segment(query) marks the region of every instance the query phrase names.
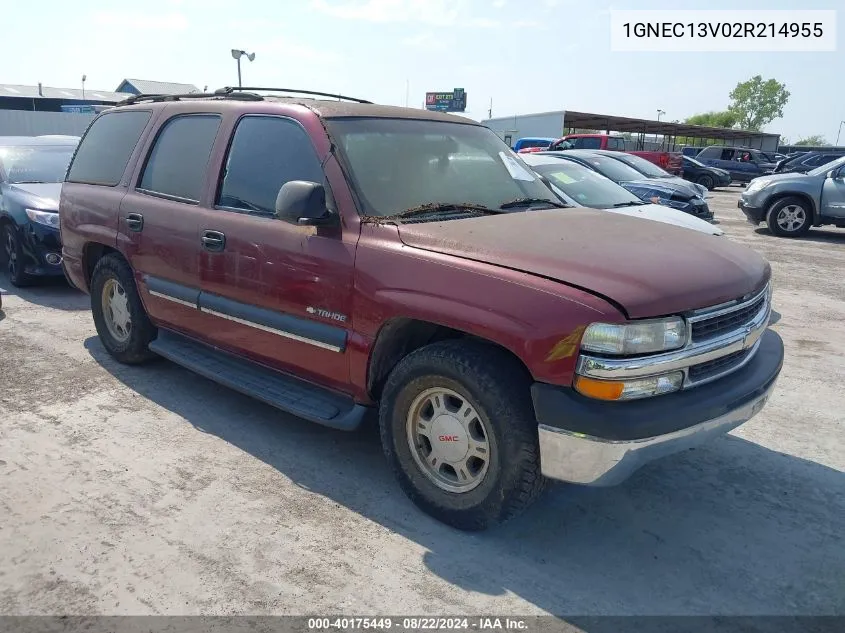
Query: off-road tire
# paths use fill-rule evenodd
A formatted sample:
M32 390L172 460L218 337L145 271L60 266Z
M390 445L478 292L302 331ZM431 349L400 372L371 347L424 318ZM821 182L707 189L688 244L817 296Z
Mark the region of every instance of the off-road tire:
M799 237L804 235L808 232L812 225L812 210L807 202L801 198L792 196L779 199L772 204L769 209L767 215L767 225L774 234L780 237ZM795 206L800 207L803 211L805 220L800 227L792 231L786 230L779 225L778 220L779 213L785 208L790 206Z
M404 492L421 509L441 521L459 529L470 531L482 530L520 514L535 500L542 491L544 479L541 473L537 426L530 394L531 379L524 368L504 351L484 342L449 340L432 344L414 351L398 363L391 373L381 394L379 424L384 452ZM417 464L409 446L406 424L412 402L421 392L434 387L443 387L458 393L474 407L486 427L490 449L489 468L477 488L461 493L447 492L434 484Z
M114 254L103 256L97 263L92 276L90 292L92 313L100 341L111 356L120 362L126 364L139 364L157 357L148 348L148 344L156 338L157 330L150 321L138 294L131 267L121 256ZM126 294L132 326L128 340L122 342L113 337L106 323L102 297L104 284L110 279L115 279L123 288Z
M0 240L2 240L2 246L0 246L0 256L3 260L3 265L10 282L13 286L21 288L29 286L34 283L34 278L30 275L24 272L24 257L22 248L15 225L7 223L2 225L2 232L0 232ZM6 253L7 244L10 239L14 250L14 260L16 264L14 271L10 269L11 257Z

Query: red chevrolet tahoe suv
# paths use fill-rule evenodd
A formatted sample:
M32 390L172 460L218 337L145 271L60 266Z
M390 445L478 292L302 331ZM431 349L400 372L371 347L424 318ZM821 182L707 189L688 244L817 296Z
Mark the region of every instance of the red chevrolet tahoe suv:
M459 529L481 529L519 513L536 498L546 477L588 485L614 485L646 462L723 434L757 414L773 389L783 361L783 342L768 326L771 302L770 266L759 254L734 242L673 226L586 209L561 207L547 187L492 131L468 119L416 109L380 106L329 95L327 99L261 95L257 90L222 89L213 95L136 96L98 116L88 129L69 168L60 203L63 264L70 283L90 294L95 326L105 350L122 363L140 363L157 354L296 416L343 430L356 429L368 411L377 409L384 452L405 492L422 509Z

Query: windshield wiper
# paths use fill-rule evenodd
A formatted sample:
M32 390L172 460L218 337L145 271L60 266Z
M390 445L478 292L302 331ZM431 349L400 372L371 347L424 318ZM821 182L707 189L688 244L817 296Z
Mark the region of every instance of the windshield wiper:
M617 203L612 205L613 208L618 208L622 207L648 205L649 203L642 201L630 201L626 202Z
M10 184L47 184L47 181L39 180L24 180L22 181L17 181Z
M557 208L570 208L570 206L547 198L518 198L504 203L498 207L502 210L530 206L534 204L545 204Z
M504 212L474 203L428 203L410 208L398 213L387 216L368 216L366 220L377 222L383 222L406 219L417 216L426 215L440 215L451 211L460 212L466 212L476 214L499 214Z

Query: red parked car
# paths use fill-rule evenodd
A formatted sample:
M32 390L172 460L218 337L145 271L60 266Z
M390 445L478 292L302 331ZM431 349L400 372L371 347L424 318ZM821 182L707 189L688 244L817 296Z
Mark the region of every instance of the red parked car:
M645 462L725 433L758 413L772 392L783 361L783 342L768 326L771 304L770 266L759 254L734 242L674 226L564 205L494 132L469 119L415 109L380 106L332 95L322 99L271 96L228 88L211 95L135 96L97 117L87 131L69 169L60 204L63 264L71 283L88 293L101 344L118 362L140 363L157 354L283 410L336 429L355 430L369 410L378 410L383 450L405 493L426 512L460 529L481 529L521 512L538 496L546 477L589 485L616 484Z
M554 142L549 148L550 150L569 149L598 149L616 151L625 151L625 137L603 134L571 134L563 137ZM681 177L683 173L683 166L682 153L678 152L654 151L628 151L628 153L639 156L657 165L672 174Z

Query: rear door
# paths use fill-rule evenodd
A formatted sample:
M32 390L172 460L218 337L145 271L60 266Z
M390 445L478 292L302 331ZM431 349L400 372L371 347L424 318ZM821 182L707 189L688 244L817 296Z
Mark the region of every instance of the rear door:
M346 344L352 326L351 305L357 231L340 226L315 227L298 225L295 218L278 219L274 213L276 196L283 184L296 179L320 183L327 187L327 205L332 209L331 188L307 131L295 120L281 116L246 115L237 122L227 154L221 165L214 208L204 212L199 229L203 240L209 236L219 241L206 244L201 252L201 310L216 319L204 336L213 344L278 369L290 371L341 390L349 386L349 374Z
M140 294L150 316L156 322L191 334L198 326L197 302L199 293L199 210L207 176L207 166L221 122L219 113L175 114L164 121L149 146L145 157L134 175L134 185L124 198L120 207L120 235L125 242L123 248L135 272Z

